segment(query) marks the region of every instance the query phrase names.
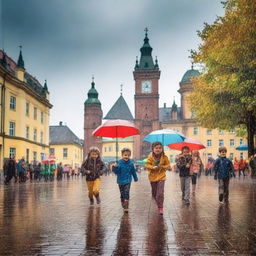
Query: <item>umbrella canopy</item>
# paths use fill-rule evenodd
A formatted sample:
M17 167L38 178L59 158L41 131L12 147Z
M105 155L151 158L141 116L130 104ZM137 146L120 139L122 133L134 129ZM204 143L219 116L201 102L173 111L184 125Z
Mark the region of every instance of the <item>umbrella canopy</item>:
M237 148L236 146L236 150L245 151L249 150L248 149L248 145L244 144L241 145L240 144Z
M139 134L139 130L137 129L133 123L126 120L122 120L119 119L115 120L109 120L94 130L92 134L94 136L104 137L117 138L123 138L134 135L138 135Z
M172 144L168 145L169 148L177 150L181 150L184 146L188 146L190 150L199 150L205 148L205 147L202 143L197 140L193 138L184 138L186 139L182 142Z
M147 135L144 139L144 141L151 142L149 143L157 142L157 141L162 143L165 146L175 143L181 142L184 141L185 137L184 135L171 129L163 129L161 130L156 130Z

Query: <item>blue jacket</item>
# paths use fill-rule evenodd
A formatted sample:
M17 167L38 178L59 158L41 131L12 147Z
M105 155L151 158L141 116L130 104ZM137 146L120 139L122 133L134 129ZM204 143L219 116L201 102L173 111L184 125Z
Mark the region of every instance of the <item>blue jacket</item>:
M218 179L229 178L233 176L234 176L234 168L232 163L231 160L225 157L219 157L215 162L214 167L215 175Z
M125 161L121 159L122 160L119 160L117 165L113 168L114 173L117 175L117 183L120 185L128 184L132 182L132 175L134 180L134 181L138 181L138 179L134 165L132 161L131 160Z

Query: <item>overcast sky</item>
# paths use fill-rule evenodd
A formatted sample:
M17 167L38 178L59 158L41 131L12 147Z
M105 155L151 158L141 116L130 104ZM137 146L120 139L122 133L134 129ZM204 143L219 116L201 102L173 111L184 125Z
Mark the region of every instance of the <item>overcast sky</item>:
M177 92L181 78L186 70L190 69L189 50L196 49L200 41L195 31L202 29L204 22L212 23L217 15L223 15L224 11L219 0L97 0L1 0L1 6L0 47L4 49L10 57L17 61L19 50L18 45L23 45L23 55L26 70L42 83L47 79L51 102L54 106L51 112L50 124L54 125L61 121L67 124L79 137L83 138L83 122L84 102L91 84L91 76L95 76L96 89L98 90L104 117L120 95L120 84L124 84L123 95L133 114L134 110L134 87L133 72L136 56L140 56L139 50L143 43L145 26L149 28L149 33L150 44L153 48L153 57L157 56L161 73L160 84L160 107L165 102L171 107L174 95L179 105L180 98Z

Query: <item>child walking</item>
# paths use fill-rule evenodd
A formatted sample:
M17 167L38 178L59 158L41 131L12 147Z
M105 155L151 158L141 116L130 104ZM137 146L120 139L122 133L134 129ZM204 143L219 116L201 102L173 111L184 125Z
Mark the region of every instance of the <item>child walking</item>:
M113 168L114 173L117 175L117 183L119 186L121 202L124 212L128 212L129 206L130 192L130 188L132 180L132 176L134 180L137 183L138 179L135 168L133 163L130 159L131 154L131 150L128 148L124 148L121 150L122 158L122 159L118 161L118 162Z
M152 153L148 156L146 164L146 167L149 173L148 176L149 180L151 184L152 194L152 196L156 201L158 208L158 214L163 215L164 190L164 186L166 178L166 172L170 167L170 163L168 158L165 154L163 148L163 146L161 142L155 142L153 143L152 144Z
M215 163L214 168L215 173L214 178L216 180L218 179L219 188L218 189L219 195L219 199L220 203L228 202L229 198L229 182L230 178L234 176L234 168L231 160L227 158L226 159L227 149L226 147L220 147L219 150L219 156Z
M192 162L192 156L191 156L189 147L185 146L184 146L181 151L181 155L180 153L176 158L176 162L178 170L179 168L179 173L181 186L182 196L182 200L184 200L185 204L190 204L190 200L189 202L190 196L190 169Z
M101 161L100 153L99 149L96 147L90 147L88 155L81 168L84 172L86 176L86 181L88 189L88 196L90 200L90 204L92 205L94 204L94 200L93 195L96 199L98 205L101 201L99 196L100 188L100 177L103 173L104 164L102 160Z
M190 168L190 172L192 183L192 195L196 195L195 194L197 179L198 174L202 165L202 162L200 156L199 151L195 150L193 151L192 152L192 162Z

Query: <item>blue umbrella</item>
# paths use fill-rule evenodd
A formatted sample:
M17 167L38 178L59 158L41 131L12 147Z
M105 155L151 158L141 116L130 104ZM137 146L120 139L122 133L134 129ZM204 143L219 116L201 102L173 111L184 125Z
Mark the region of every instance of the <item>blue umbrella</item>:
M246 144L243 144L239 145L237 148L236 146L236 150L245 151L249 150L248 149L248 145Z
M156 142L160 142L165 146L175 143L182 142L184 141L185 137L184 135L171 129L164 129L160 130L156 130L147 135L143 140L151 143Z

